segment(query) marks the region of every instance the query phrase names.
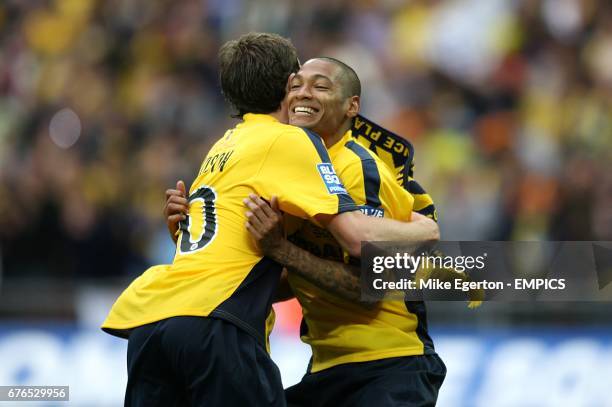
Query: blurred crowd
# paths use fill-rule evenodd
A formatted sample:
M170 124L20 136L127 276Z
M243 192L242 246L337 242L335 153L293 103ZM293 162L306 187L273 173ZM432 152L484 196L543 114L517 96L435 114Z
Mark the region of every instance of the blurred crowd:
M5 276L124 277L141 273L148 265L172 260L173 249L162 215L165 190L183 178L189 186L211 144L234 122L218 87L216 53L222 43L249 31L272 31L292 38L303 60L320 55L336 56L355 68L364 83L362 113L412 141L416 148L416 177L437 202L444 240L612 240L612 4L607 0L451 0L447 1L353 0L276 1L268 0L6 0L0 2L0 268Z

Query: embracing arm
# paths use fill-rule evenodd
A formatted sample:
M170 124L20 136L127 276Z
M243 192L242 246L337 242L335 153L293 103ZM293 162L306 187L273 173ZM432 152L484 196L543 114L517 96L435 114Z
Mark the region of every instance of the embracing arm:
M361 302L360 269L340 262L322 259L300 248L283 237L282 224L282 214L278 209L276 197L272 198L271 207L259 197L251 195L250 199L246 199L245 203L250 209L247 213L248 220L246 227L253 237L259 247L266 256L284 265L289 271L298 275L321 288L351 302Z
M359 302L361 297L360 278L360 272L359 268L350 266L343 263L322 259L300 248L286 239L282 238L277 247L266 254L273 259L287 267L288 271L296 274L319 287L344 299L354 302Z
M354 211L332 216L322 215L317 216L317 220L327 228L341 245L354 257L360 257L361 241L407 241L425 243L436 243L440 237L438 224L431 219L415 212L412 213L412 220L408 223L386 218L369 217L358 211Z

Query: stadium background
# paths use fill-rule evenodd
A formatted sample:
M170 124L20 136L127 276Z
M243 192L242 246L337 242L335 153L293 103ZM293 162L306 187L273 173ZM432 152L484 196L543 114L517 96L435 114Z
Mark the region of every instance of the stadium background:
M354 67L364 83L363 114L408 137L416 147L416 175L437 203L444 240L612 240L612 3L605 0L567 0L345 1L199 0L3 0L0 4L0 384L71 385L72 405L121 405L125 380L125 342L104 335L97 328L118 292L149 265L172 260L173 248L162 217L163 191L180 178L190 183L211 143L232 123L217 84L216 53L221 43L249 31L273 31L292 38L303 60L319 55L336 56ZM430 327L449 372L440 397L440 406L612 406L612 305L608 303L487 303L477 310L467 310L463 303L430 303ZM300 309L291 302L277 308L279 316L273 343L273 358L280 364L286 386L298 381L309 354L296 337Z

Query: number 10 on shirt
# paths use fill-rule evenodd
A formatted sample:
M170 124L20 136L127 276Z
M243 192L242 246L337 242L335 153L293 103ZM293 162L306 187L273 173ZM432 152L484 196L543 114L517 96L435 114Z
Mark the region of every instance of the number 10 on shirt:
M190 214L181 222L180 227L182 233L179 244L180 253L185 254L193 253L202 249L212 242L217 233L217 223L215 207L215 203L217 196L213 188L209 186L200 186L189 198Z

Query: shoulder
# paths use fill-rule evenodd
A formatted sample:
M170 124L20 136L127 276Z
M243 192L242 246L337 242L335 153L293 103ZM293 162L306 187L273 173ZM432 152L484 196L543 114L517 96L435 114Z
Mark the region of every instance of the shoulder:
M350 151L354 161L375 161L377 157L373 152L363 146L359 143L352 139L345 143L344 147L344 151Z
M257 123L253 125L242 127L240 142L247 150L261 150L278 152L278 150L287 151L288 155L292 153L291 149L303 149L305 145L312 144L305 132L300 128L277 122L269 122L267 123Z
M388 167L382 159L378 157L375 153L354 140L350 140L344 145L343 154L350 163L350 165L361 165L365 171L366 167L370 171L387 171Z
M310 143L316 142L317 143L322 143L321 138L314 132L308 129L303 128L289 125L282 124L281 137L285 137L286 139L299 140L304 142L307 141Z
M277 143L290 146L297 153L303 153L307 151L315 151L323 162L330 162L328 152L322 139L318 135L318 134L308 129L298 127L289 125L283 125L284 129L277 139Z
M363 173L364 180L373 180L383 186L386 186L393 189L403 189L397 179L396 170L392 168L381 158L372 151L359 143L352 141L347 143L345 150L350 151L353 155L351 162L347 167L354 167L359 165Z

